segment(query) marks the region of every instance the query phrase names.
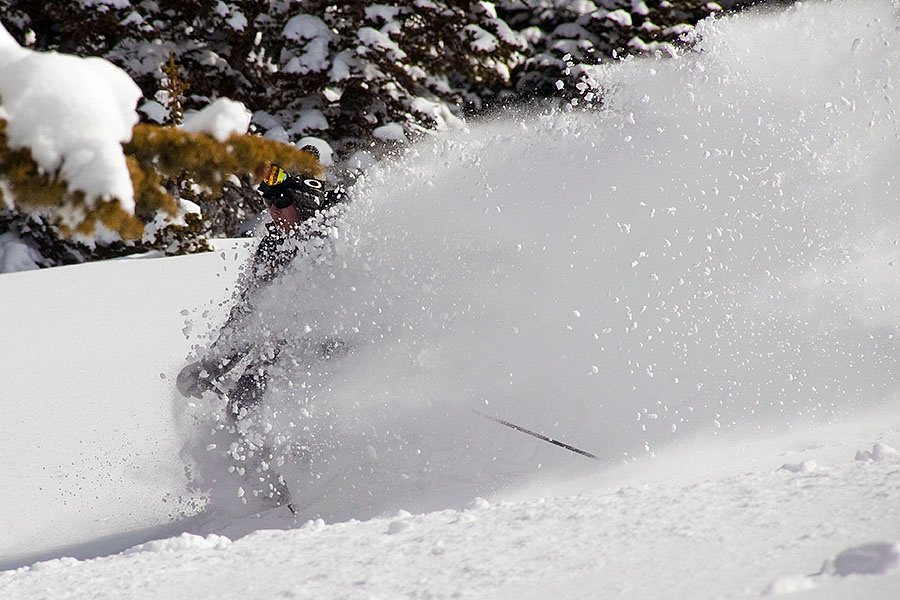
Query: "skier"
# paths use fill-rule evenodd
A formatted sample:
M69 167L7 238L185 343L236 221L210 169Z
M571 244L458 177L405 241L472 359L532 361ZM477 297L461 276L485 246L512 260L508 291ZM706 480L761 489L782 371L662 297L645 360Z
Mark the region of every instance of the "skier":
M322 213L348 199L342 187L327 190L323 180L301 175L290 175L279 166L272 164L265 180L259 187L260 194L269 204L269 213L272 219L267 225L267 233L261 240L240 281L235 303L217 338L198 360L184 367L177 377L176 384L182 396L201 398L204 391L212 390L228 397L226 412L236 426L261 402L268 383L269 371L286 343L280 339L267 339L263 353L244 333L248 317L254 314L259 292L282 274L298 254L302 244L316 236L323 237L330 222ZM277 504L286 504L294 511L286 488L280 478L272 485ZM326 358L341 346L340 341L328 340L316 349L320 357Z

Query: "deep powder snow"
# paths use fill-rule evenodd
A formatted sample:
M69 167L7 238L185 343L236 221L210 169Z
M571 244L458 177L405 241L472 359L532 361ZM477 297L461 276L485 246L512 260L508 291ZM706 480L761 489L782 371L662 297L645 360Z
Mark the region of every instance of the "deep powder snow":
M900 56L896 13L889 2L806 3L777 13L749 14L702 24L696 49L671 60L633 60L597 69L608 98L602 110L498 119L424 141L391 164L378 166L357 184L343 226L313 261L302 261L262 299L268 315L248 335L268 329L296 341L339 336L349 349L341 358L319 363L295 354L283 362L251 433L274 447L301 507L300 519L240 517L263 506L246 477L227 473L230 437L216 426L222 410L208 400L190 406L174 393L172 380L191 344L203 344L221 320L244 249L178 259L121 261L4 276L0 310L9 340L0 363L9 370L0 439L5 460L3 565L12 567L59 555L96 556L135 546L130 553L92 561L54 561L0 576L4 598L32 598L66 589L84 595L147 598L190 592L215 597L327 596L544 597L567 590L582 596L601 589L632 597L708 597L809 592L820 597L895 597L898 527L895 441L879 446L872 437L896 426L898 289L895 265L900 144L894 87ZM473 408L594 452L603 462L593 462L480 418ZM206 506L220 521L177 523ZM821 429L874 414L854 429ZM294 527L310 520L298 531L244 533L266 527ZM787 443L782 433L813 431ZM187 529L199 533L156 541Z

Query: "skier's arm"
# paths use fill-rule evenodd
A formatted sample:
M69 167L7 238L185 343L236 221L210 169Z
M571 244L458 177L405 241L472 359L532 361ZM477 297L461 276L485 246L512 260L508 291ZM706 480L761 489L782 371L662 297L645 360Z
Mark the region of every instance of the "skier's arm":
M277 261L278 240L271 232L262 238L250 262L243 267L234 303L225 322L220 329L217 337L200 359L211 380L216 380L222 377L253 349L253 342L247 332L247 322L253 311L253 300L258 290L271 280L277 274L273 266Z
M236 305L232 308L226 321L220 330L217 338L209 347L200 362L209 374L210 380L216 380L225 374L250 351L251 345L239 335L242 330L241 323L250 312L246 293L242 293Z
M178 375L176 383L179 390L185 397L193 396L199 398L203 392L215 387L216 382L231 370L252 349L240 333L242 329L241 324L250 312L250 297L255 287L254 270L251 266L251 273L245 273L245 278L239 284L236 303L231 309L225 322L220 329L217 337L204 352L198 356L198 360L185 366ZM254 266L259 258L259 252L254 258Z
M203 392L215 388L217 382L235 366L250 350L250 345L237 345L235 336L236 326L240 319L240 312L233 309L221 331L219 336L199 360L189 364L183 368L177 377L176 384L178 389L183 396L200 398Z

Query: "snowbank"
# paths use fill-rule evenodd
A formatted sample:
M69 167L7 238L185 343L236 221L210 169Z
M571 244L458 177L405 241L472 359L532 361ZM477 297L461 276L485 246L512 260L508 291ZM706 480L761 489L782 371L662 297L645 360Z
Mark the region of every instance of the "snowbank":
M61 589L98 599L150 599L190 595L199 599L303 597L316 598L495 598L500 600L595 597L599 591L629 599L754 597L894 599L900 588L896 536L900 507L890 496L898 490L895 473L899 462L864 465L852 459L854 434L836 430L819 432L820 448L793 452L796 457L823 463L826 474L795 474L749 466L665 482L648 480L612 487L613 481L586 483L580 493L531 498L514 502L477 501L465 508L414 515L404 511L362 522L294 524L294 530L262 530L233 540L221 534L187 534L138 546L121 554L85 561L59 559L0 574L0 595L9 600L23 600ZM874 481L886 484L883 494L871 494ZM792 442L781 439L780 452L791 451ZM745 457L777 458L752 450Z
M172 522L189 517L203 509L202 495L188 493L184 464L178 455L185 443L177 415L184 402L176 399L171 378L190 349L181 312L200 305L213 320L222 311L212 299L227 296L234 274L233 264L243 259L248 251L239 243L220 248L228 251L228 262L217 252L172 259L127 259L0 275L0 326L4 340L0 347L0 409L7 416L0 421L0 454L7 462L0 487L3 534L0 538L0 566L17 557L43 557L64 546L69 555L81 556L116 551L163 534L180 533L166 527Z

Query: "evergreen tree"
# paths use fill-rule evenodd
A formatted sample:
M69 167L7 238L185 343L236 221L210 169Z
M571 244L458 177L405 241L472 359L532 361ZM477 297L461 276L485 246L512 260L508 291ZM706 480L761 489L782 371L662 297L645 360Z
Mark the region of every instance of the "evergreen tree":
M588 73L598 62L640 53L672 54L682 35L721 6L707 0L359 0L352 2L263 0L0 0L0 18L8 31L25 47L102 57L123 68L140 87L144 98L139 107L145 122L176 126L185 111L200 109L221 96L240 101L253 112L251 130L267 137L244 136L225 145L168 127L139 126L125 150L135 189L136 213L124 213L114 200L94 203L81 223L69 226L54 217L53 206L84 206L84 199L68 191L66 183L39 172L27 152L7 148L0 121L0 179L13 196L0 216L0 233L8 229L35 240L55 240L70 247L51 249L37 241L49 263L83 260L104 253L122 253L153 247L175 252L203 249L203 235L237 235L243 222L263 209L252 190L252 172L262 163L277 158L290 164L293 148L272 142L296 143L308 136L325 138L344 160L356 150L388 149L431 130L454 126L462 115L477 113L509 101L593 102L603 97ZM123 238L115 244L80 247L64 236L73 232L88 236L97 222ZM174 214L181 200L190 200L201 206L205 219L195 216L178 223L158 219L160 210ZM727 9L739 4L736 0L721 1ZM163 228L144 227L148 223L163 223Z
M271 113L278 122L291 123L288 136L326 133L339 148L365 147L375 138L394 140L431 129L445 127L456 120L465 101L464 93L471 82L486 86L509 86L509 71L523 59L524 40L499 19L487 3L468 1L447 2L443 1L414 2L395 0L377 2L370 0L338 4L316 0L302 3L303 14L295 14L284 24L283 35L288 40L279 59L280 68L274 77L279 81L270 98L272 106L282 107Z
M295 142L307 135L325 138L345 158L355 148L369 149L376 142L403 140L422 132L452 125L463 113L476 113L501 101L584 97L591 86L584 67L635 53L671 53L680 36L699 20L721 9L742 5L738 0L569 0L359 0L336 3L329 0L115 0L0 0L4 25L22 43L32 43L35 48L101 56L124 68L142 88L145 98L168 107L164 69L171 59L191 86L184 97L184 109L199 109L220 96L240 101L253 111L256 129L284 142ZM147 118L170 124L175 116L144 106Z
M490 3L470 0L363 0L341 3L312 0L296 3L268 0L167 0L103 3L50 0L41 4L22 0L0 0L8 29L22 44L34 39L34 48L103 56L132 75L148 100L157 97L169 58L181 66L182 76L191 86L185 96L184 109L196 109L221 96L241 101L254 112L254 124L278 140L295 141L310 134L325 138L346 156L353 148L366 148L379 139L394 140L455 122L471 83L488 88L509 86L509 71L523 60L524 40L497 17Z

